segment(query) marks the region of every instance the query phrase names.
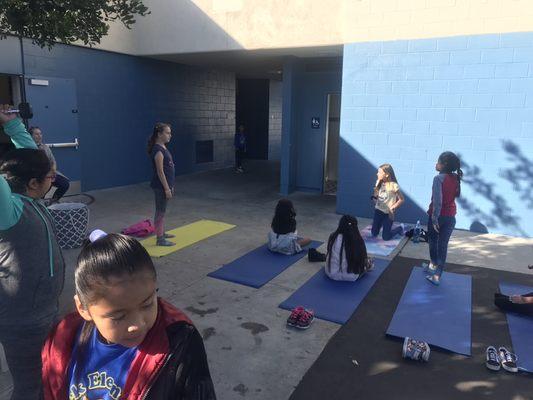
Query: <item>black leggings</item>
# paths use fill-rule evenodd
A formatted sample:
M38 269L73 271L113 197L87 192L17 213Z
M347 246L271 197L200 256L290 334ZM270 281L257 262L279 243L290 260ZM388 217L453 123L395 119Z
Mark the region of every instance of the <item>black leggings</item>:
M510 301L509 296L503 295L500 293L495 293L494 298L494 302L497 307L504 311L513 312L529 316L533 316L533 303L520 304L514 303ZM533 292L530 293L524 294L521 296L528 297L533 297Z
M70 182L68 178L61 174L57 174L54 181L51 185L57 188L53 195L53 199L55 200L59 200L68 190L70 185Z

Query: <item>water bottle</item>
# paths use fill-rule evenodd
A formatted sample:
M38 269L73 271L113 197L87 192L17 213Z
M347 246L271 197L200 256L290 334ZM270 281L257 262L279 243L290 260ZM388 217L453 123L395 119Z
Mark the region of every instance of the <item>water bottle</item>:
M420 220L417 220L417 222L415 226L412 239L414 243L418 243L420 242L420 238L421 230Z

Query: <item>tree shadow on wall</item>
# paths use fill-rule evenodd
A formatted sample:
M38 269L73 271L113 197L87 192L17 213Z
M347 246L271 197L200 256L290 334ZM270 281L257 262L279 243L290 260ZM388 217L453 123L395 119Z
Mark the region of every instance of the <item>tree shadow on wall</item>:
M522 200L531 208L533 208L533 162L524 155L519 147L511 141L503 141L503 148L508 155L508 159L515 162L514 168L505 169L501 172L500 176L511 183L513 185L513 189L520 195Z
M512 227L519 236L529 236L522 227L520 218L508 204L505 198L497 192L496 183L487 181L483 176L479 167L468 163L459 154L464 175L463 182L471 187L473 191L489 201L492 207L487 212L476 206L471 200L461 197L457 199L463 210L474 220L470 230L479 231L479 227L497 228L503 226ZM516 144L510 141L503 141L502 146L513 166L502 170L499 175L513 185L513 190L519 194L529 207L533 207L533 162L527 158Z

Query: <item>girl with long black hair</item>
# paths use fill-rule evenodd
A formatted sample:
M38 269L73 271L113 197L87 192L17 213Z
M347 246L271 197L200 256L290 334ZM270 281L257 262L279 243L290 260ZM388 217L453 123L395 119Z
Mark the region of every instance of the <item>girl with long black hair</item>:
M364 241L359 231L357 219L349 215L345 215L340 218L338 228L329 237L327 248L327 254L325 270L326 274L333 280L354 281L368 271L373 268L373 259L368 257Z
M282 199L277 202L274 216L271 225L272 230L268 233L268 248L272 251L288 255L292 255L302 251L302 247L304 247L311 243L311 239L306 237L299 237L296 228L296 211L291 201L287 199Z

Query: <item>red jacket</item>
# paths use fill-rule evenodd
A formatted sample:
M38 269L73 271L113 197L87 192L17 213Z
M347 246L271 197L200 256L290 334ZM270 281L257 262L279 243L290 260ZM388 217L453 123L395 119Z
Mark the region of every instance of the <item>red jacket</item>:
M132 362L121 398L130 400L141 399L201 399L210 400L216 398L208 368L205 351L201 337L186 315L167 302L158 298L158 315L155 323L140 346L136 356ZM83 320L77 312L66 316L49 335L42 350L42 369L44 400L59 400L68 399L67 383L67 373L76 337Z
M456 205L455 200L459 195L459 180L456 174L439 173L438 175L434 177L432 189L432 197L428 212L433 221L438 221L438 217L445 216L452 217L456 215Z

